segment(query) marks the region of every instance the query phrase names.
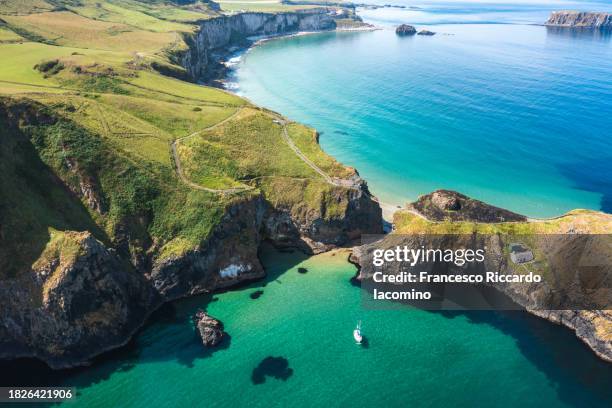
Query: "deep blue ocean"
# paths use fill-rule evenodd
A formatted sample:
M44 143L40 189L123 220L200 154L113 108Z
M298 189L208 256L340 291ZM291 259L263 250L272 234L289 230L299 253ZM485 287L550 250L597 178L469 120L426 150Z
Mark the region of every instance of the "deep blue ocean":
M347 165L356 167L382 202L399 205L439 188L448 188L533 217L556 216L576 207L612 211L612 38L610 33L547 28L541 25L553 9L612 10L612 3L554 2L543 4L520 2L514 4L411 1L394 3L414 7L405 9L389 8L358 11L365 20L383 29L372 32L326 33L269 41L248 51L238 64L229 84L250 100L317 128L323 149ZM397 37L393 28L403 22L436 32L435 36Z

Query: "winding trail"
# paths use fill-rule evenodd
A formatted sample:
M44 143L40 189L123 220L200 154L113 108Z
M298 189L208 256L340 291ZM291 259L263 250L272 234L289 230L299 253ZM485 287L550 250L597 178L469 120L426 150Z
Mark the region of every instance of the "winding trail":
M471 221L456 221L459 222L468 222L474 224L479 224L496 225L512 223L537 223L551 221L561 219L567 216L567 213L561 215L550 217L543 218L525 217L525 221L507 221L493 222ZM414 208L410 206L404 206L404 207L395 209L393 212L400 211L406 212L416 216L428 222L433 223L443 223L447 221L439 221L430 219L420 212Z
M174 140L171 144L171 153L175 166L177 174L183 183L191 188L219 194L230 194L248 191L255 189L254 186L237 187L225 189L214 189L202 186L192 181L185 175L177 150L177 143L183 141L220 126L232 120L244 109L240 107L233 114L218 123L185 136ZM272 118L275 123L279 124L282 128L282 135L285 142L301 160L305 163L324 179L326 183L334 186L347 187L352 187L352 181L348 180L333 179L306 156L301 151L295 144L288 134L287 127L287 122L282 116L262 111L263 113Z
M177 174L182 182L191 188L205 191L213 193L228 194L237 193L251 190L255 188L253 186L237 187L226 189L214 189L202 186L189 180L184 173L176 148L177 143L196 136L203 132L211 130L228 122L235 118L242 110L242 108L238 108L234 113L221 121L213 125L195 132L186 136L174 140L171 144L171 153L176 169Z
M275 119L282 127L282 131L283 137L288 146L294 151L296 155L316 172L323 177L323 178L327 183L335 186L339 186L339 184L302 153L292 140L289 135L286 127L287 123L283 118L278 117Z

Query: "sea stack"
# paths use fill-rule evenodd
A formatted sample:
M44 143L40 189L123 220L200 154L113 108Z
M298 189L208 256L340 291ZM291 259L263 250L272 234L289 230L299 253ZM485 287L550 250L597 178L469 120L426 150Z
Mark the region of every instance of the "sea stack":
M223 331L223 324L218 320L212 317L202 310L198 310L194 317L195 323L200 336L205 347L213 347L219 344L223 338L225 334Z
M612 29L612 13L594 12L566 11L556 11L551 13L551 14L545 25L549 26L560 27L580 28L599 29Z
M434 34L436 33L428 30L427 30L423 29L417 33L417 35L430 36L436 35Z
M416 30L413 26L405 24L402 24L396 28L396 34L400 36L410 36L415 35L417 31Z

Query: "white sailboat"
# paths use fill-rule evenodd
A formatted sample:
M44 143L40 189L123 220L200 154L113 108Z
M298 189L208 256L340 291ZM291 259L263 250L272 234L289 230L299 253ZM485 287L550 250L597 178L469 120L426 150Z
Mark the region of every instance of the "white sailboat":
M360 320L357 324L357 325L353 332L353 336L357 344L361 344L361 343L363 339L361 332L361 322Z

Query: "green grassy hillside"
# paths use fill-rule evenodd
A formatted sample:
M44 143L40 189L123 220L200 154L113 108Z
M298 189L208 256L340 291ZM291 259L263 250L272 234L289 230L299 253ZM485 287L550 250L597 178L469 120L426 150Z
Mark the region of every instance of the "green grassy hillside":
M182 4L166 2L126 0L13 1L3 0L0 4L0 115L2 126L0 141L0 276L15 276L31 267L52 239L65 231L91 231L101 241L116 248L128 260L147 254L156 259L181 254L205 241L230 204L267 191L277 177L287 190L306 191L314 209L335 186L328 184L285 143L276 115L257 108L233 94L164 76L156 70L160 65L182 74L184 69L172 63L171 56L186 47L182 34L195 31L194 22L219 14L201 2ZM333 177L348 177L355 174L319 150L314 130L290 123L287 133L311 160ZM177 159L183 167L184 179L177 172ZM238 187L239 191L214 191Z
M428 220L411 210L399 210L394 215L395 232L399 234L495 234L522 235L545 234L565 234L569 232L588 234L608 234L612 229L612 216L605 213L589 210L573 210L557 218L516 222L483 223L466 221L443 221L439 222Z

